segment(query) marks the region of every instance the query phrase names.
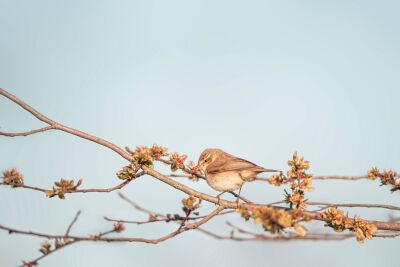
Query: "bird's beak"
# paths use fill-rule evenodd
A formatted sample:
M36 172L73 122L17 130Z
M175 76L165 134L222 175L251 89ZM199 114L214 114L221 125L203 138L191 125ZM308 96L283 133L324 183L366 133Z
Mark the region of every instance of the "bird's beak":
M204 162L200 162L200 160L197 165L197 166L200 170L204 170Z

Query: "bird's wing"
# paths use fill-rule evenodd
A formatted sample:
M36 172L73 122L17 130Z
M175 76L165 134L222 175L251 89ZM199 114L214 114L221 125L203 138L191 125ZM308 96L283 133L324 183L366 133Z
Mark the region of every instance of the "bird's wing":
M245 171L243 170L258 172L274 172L277 170L266 169L246 160L232 156L228 154L225 159L215 162L207 167L207 173L215 173L231 171Z

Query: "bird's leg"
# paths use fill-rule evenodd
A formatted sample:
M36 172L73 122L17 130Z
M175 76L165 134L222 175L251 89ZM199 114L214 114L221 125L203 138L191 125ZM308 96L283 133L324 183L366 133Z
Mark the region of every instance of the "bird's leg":
M243 182L239 189L238 195L236 201L237 206L239 209L239 204L241 191L244 183Z
M226 192L224 191L220 193L215 197L218 199L217 203L219 207L220 204L220 196Z

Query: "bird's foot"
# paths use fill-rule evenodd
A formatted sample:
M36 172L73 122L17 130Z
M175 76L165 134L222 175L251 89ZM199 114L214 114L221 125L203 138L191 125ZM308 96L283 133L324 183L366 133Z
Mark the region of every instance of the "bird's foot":
M217 205L220 206L220 196L226 192L222 192L216 196L217 200Z
M236 199L237 208L239 208L239 207L240 203L239 205L240 200L240 196L239 195Z

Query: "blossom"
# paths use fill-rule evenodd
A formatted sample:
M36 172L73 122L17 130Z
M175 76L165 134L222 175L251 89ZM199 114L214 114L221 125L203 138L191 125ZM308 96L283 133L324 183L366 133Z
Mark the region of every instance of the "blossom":
M199 208L201 200L191 196L187 197L189 198L183 198L181 202L182 202L183 206L183 208L182 208L185 213L191 212Z
M72 180L70 180L60 179L60 181L54 182L55 186L55 187L51 190L46 191L46 196L50 197L51 198L57 195L60 199L64 199L65 197L65 193L71 193L76 191L78 187L82 184L82 179L79 179L77 183L75 184L76 183Z
M356 236L358 242L362 243L366 239L372 239L373 234L377 232L377 227L373 224L367 221L362 219L359 215L355 215L353 219L350 218L346 215L344 215L343 211L332 207L326 210L323 214L323 218L327 220L327 226L331 227L336 231L342 231L346 229L354 232Z
M179 169L183 169L184 167L184 162L187 158L187 155L184 154L180 155L176 152L173 152L170 156L169 158L171 162L171 170L174 171L178 170Z
M4 170L3 173L3 183L6 185L10 185L13 187L17 187L24 184L23 176L22 174L18 172L16 168L12 168L11 170Z
M119 233L125 230L125 225L121 222L117 222L112 226L114 227L114 231L118 233Z

